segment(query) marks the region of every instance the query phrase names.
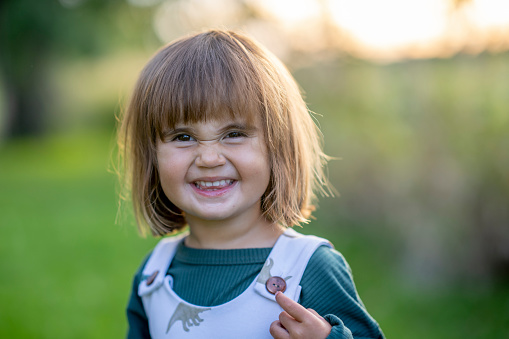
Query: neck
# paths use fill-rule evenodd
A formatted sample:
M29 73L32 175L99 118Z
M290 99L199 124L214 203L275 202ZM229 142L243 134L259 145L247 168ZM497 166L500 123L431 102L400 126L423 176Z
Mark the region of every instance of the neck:
M283 227L274 223L267 221L263 216L259 215L255 218L251 218L240 220L200 220L192 218L186 218L189 225L190 233L185 242L186 246L194 248L209 249L231 249L244 248L273 247L277 239L284 231Z

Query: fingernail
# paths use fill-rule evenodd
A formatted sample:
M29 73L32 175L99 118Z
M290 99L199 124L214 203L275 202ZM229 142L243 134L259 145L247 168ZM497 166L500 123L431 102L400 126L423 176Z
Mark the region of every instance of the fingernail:
M281 291L277 291L275 294L275 296L276 296L281 293Z

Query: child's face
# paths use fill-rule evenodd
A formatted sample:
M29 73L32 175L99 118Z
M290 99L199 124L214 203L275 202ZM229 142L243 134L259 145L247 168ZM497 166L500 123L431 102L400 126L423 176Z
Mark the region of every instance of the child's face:
M175 128L165 131L163 141L159 141L157 148L158 169L162 187L166 195L173 204L185 212L188 221L192 227L191 220L224 220L236 218L241 221L245 218L258 217L262 214L260 200L268 185L270 176L270 168L263 130L259 121L248 126L244 120L226 121L213 121L185 124L178 124Z

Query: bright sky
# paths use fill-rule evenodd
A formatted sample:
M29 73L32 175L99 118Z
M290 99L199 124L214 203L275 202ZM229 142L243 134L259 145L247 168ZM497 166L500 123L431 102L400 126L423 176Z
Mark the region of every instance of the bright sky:
M497 46L501 49L509 49L509 0L477 0L463 1L464 5L458 10L452 11L453 0L244 0L248 5L256 9L265 17L265 21L254 24L242 18L242 7L238 0L182 0L176 1L150 0L128 0L132 2L162 2L161 8L156 18L155 28L163 40L168 40L175 30L186 28L194 30L214 26L238 26L252 28L260 32L260 25L266 25L265 32L267 40L274 39L279 35L284 35L279 42L303 48L320 49L320 43L331 43L323 39L325 26L327 31L335 30L339 38L347 39L336 43L355 54L366 58L391 60L409 57L429 57L453 54L461 49L474 53ZM263 37L257 37L264 42Z
M378 1L362 0L351 1L347 0L329 0L331 11L331 15L337 25L348 31L363 43L378 48L386 48L397 47L405 44L433 39L438 36L445 30L446 22L446 5L444 0L382 0Z
M386 52L398 59L395 51L417 46L424 56L432 56L434 52L440 54L435 45L447 40L453 45L461 44L457 39L465 39L464 44L471 44L470 39L487 39L491 32L496 32L499 36L504 35L507 43L509 39L509 0L473 0L467 3L459 10L453 13L451 0L315 0L261 0L261 5L275 17L289 25L297 26L312 17L319 15L322 10L339 29L348 34L361 46L368 50L381 53Z

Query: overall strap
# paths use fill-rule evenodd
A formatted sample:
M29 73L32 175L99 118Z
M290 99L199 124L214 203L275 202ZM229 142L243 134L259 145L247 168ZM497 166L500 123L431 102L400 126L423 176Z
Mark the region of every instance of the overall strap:
M300 234L294 230L289 228L280 236L268 257L257 279L255 286L255 291L266 298L275 301L275 295L269 292L266 286L267 281L272 277L280 277L286 282L286 289L284 293L294 301L298 301L301 289L300 281L310 259L318 247L323 246L333 247L328 240L314 236Z
M142 279L138 289L138 295L141 296L147 295L157 288L163 283L165 275L176 252L177 248L180 243L187 236L187 232L179 235L161 239L154 249L143 270L142 275Z

